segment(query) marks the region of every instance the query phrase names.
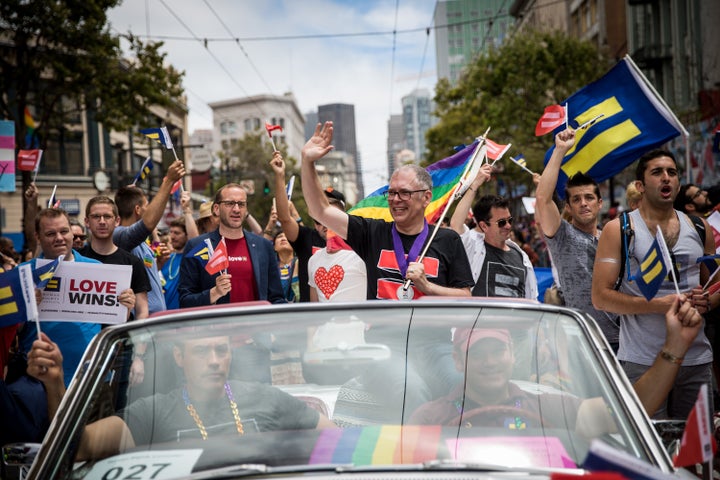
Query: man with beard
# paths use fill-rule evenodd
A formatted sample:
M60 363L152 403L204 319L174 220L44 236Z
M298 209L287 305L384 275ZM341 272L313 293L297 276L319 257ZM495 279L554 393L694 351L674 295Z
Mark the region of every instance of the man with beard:
M674 208L687 214L706 217L711 213L714 207L708 195L708 191L690 183L685 185L681 186L674 203Z
M275 253L271 242L242 228L242 224L248 214L247 203L247 191L238 184L231 183L220 188L216 194L213 206L213 212L219 219L219 228L188 241L180 269L179 299L181 308L216 304L266 300L272 303L285 303ZM227 271L211 275L204 269L209 259L206 239L210 239L213 249L217 248L222 238L226 242L229 266Z
M636 170L636 184L643 197L638 208L628 214L632 233L631 239L624 238L619 218L611 221L606 225L600 238L593 272L592 299L595 308L621 315L618 357L629 379L634 382L650 367L661 349L667 331L661 319L676 297L676 286L702 315L720 302L720 294L709 296L700 286L708 280L709 272L695 261L698 257L715 253L715 242L709 227L705 221L705 238L701 238L692 221L687 215L674 209L673 204L680 187L676 160L672 153L664 150L653 150L640 157ZM712 349L705 333L701 329L685 356L674 360L682 364L671 394L667 401L656 414L657 418L687 418L702 384L711 384ZM628 275L639 271L645 256L651 249L659 226L671 257L674 273L664 278L655 296L648 301L636 282L625 279L616 287L622 260L622 243L627 240L628 248L626 271Z

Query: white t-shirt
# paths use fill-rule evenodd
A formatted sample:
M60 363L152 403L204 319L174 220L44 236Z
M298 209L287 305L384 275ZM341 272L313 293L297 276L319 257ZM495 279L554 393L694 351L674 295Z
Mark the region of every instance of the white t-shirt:
M308 262L308 284L315 289L319 302L358 301L367 299L367 274L364 262L353 250L339 250L334 253L328 253L325 247L311 256Z

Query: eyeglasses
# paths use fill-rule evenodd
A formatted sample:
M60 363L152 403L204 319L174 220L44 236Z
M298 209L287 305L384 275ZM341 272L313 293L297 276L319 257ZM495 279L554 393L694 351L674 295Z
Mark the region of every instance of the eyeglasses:
M73 235L73 239L76 240L80 239L81 240L85 241L87 239L87 235Z
M513 222L513 218L512 216L505 219L501 219L496 221L483 221L488 224L493 224L493 223L497 224L499 228L503 228L508 224L512 224Z
M111 214L92 214L88 216L91 220L98 221L102 219L102 220L109 221L115 218L115 215Z
M225 200L223 201L219 201L218 204L219 204L226 207L231 209L238 205L239 208L243 208L246 207L247 203L246 201L239 201Z
M420 189L418 190L407 191L405 190L397 191L393 191L389 190L383 193L386 199L391 199L397 196L402 200L410 200L412 193L424 192L428 189Z
M691 196L691 200L695 200L697 198L701 195L706 194L706 191L701 189L699 189L696 193Z

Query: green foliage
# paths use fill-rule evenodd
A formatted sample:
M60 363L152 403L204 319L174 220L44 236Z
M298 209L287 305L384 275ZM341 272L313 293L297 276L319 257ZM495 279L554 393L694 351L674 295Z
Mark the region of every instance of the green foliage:
M79 114L85 105L107 128L126 129L144 121L149 115L149 106L171 106L174 99L182 95L182 73L164 65L166 55L161 52L162 43L143 43L131 35L125 36L134 58L125 61L120 45L120 36L111 33L107 21L107 10L118 5L121 0L32 0L3 0L0 4L0 33L6 43L0 58L0 90L7 95L0 97L0 116L16 121L16 136L21 146L25 131L23 112L27 104L35 108L40 138L47 142L48 132L61 129Z
M438 82L435 95L436 113L441 122L427 132L428 164L452 155L452 147L462 143L469 144L490 126L489 138L498 143L513 143L511 148L502 161L506 175L530 186L531 177L508 160L506 156L524 153L530 169L538 173L542 171L544 152L551 146L552 136L534 137L535 126L546 106L559 103L580 88L603 75L610 65L593 44L572 38L560 32L523 32L510 37L502 46L479 58L467 68L457 85L453 86L445 79Z
M248 133L229 151L220 153L223 164L219 177L213 182L213 189L211 193L228 183L239 183L244 180L254 180L255 193L248 196L248 207L250 212L258 221L264 227L268 221L274 196L274 173L270 164L273 154L272 146L266 140L266 135L263 129L257 133ZM286 183L292 175L296 176L294 191L294 201L296 209L307 222L307 208L300 194L301 190L299 164L296 159L287 156L287 150L285 144L276 144L283 156L286 166ZM266 182L271 188L270 195L264 195L264 186Z

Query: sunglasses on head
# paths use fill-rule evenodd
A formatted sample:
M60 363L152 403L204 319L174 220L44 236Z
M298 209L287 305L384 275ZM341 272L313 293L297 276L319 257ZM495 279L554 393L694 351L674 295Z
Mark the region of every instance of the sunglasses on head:
M502 228L506 226L506 224L512 224L513 222L513 218L512 216L507 218L494 221L485 221L485 223L489 224L493 224L493 223L497 224L499 228Z

